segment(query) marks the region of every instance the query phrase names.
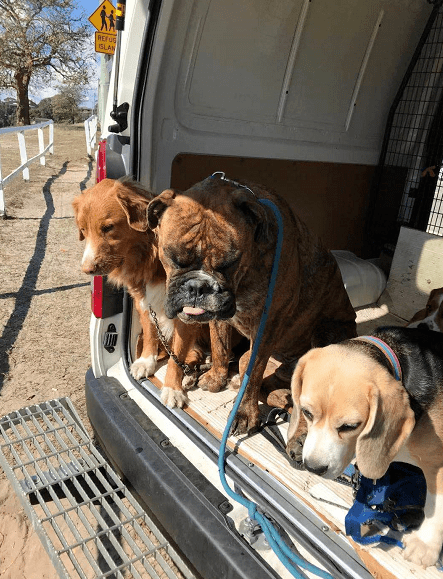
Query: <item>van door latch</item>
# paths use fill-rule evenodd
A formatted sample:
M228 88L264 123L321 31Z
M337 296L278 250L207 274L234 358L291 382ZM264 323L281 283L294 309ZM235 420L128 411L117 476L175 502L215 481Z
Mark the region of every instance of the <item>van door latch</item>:
M103 347L110 353L114 352L117 343L118 333L116 332L116 328L114 324L109 324L109 325L103 337Z

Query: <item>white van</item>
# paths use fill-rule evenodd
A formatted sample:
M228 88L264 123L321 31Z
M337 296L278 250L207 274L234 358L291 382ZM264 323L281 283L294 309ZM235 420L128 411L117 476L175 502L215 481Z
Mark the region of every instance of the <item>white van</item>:
M365 260L393 250L398 229L398 215L404 195L404 163L392 163L390 177L381 188L377 167L387 148L386 128L419 51L441 9L424 0L128 0L118 73L118 87L114 101L115 65L98 160L98 176L116 178L128 173L157 194L169 186L183 190L215 172L223 171L227 177L261 183L277 191L329 248ZM253 579L291 577L244 508L228 498L219 481L217 462L220 440L235 393L227 389L217 394L190 391L190 406L183 410L164 407L159 396L164 367L151 379L134 380L129 372L140 327L128 294L114 291L101 276L93 281L91 332L92 367L86 374L86 396L89 417L102 448L183 555L197 576L205 579L238 578ZM277 415L276 425L238 443L226 462L227 477L234 487L257 503L261 511L275 523L286 543L334 578L437 578L437 569L418 570L403 560L400 548L362 548L345 536L343 520L353 499L351 483L326 481L291 466L279 441L285 437L286 417ZM354 299L353 306L363 306L377 299L383 288L383 275L376 269L376 294ZM303 570L299 577L315 577L311 570Z

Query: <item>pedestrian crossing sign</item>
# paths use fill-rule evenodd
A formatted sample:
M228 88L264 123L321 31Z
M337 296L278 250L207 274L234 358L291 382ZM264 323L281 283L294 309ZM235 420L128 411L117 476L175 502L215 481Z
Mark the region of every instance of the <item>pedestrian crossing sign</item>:
M95 27L98 32L108 35L116 35L115 24L116 11L115 8L109 0L104 0L100 5L91 15L88 19L91 24Z

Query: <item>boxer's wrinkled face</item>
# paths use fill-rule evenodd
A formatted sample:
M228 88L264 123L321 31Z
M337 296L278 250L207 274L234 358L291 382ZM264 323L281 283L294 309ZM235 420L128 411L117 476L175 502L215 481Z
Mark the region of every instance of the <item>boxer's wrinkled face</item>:
M257 227L253 219L246 218L244 212L235 205L235 200L241 196L248 200L253 194L240 191L236 197L231 190L225 195L222 190L220 196L211 196L208 203L198 201L187 195L178 195L168 189L152 201L148 210L148 223L158 236L159 256L167 275L167 292L165 308L166 315L170 318L177 317L185 322L207 322L214 319L223 320L232 318L241 305L242 297L237 295L239 284L249 265L254 243L254 235ZM253 198L252 203L259 204Z

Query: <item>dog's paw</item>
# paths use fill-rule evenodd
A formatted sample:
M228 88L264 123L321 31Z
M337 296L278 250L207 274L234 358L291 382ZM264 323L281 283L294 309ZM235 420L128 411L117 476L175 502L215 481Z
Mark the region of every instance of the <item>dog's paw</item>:
M130 370L132 376L137 380L153 375L155 373L157 361L157 355L151 355L147 357L141 357L135 360L132 364Z
M256 409L250 409L246 410L240 405L231 427L230 434L235 436L239 436L245 434L249 436L257 432L260 426L260 420L258 408Z
M299 436L294 440L288 441L287 451L291 459L297 463L302 463L303 461L302 454L303 456L303 447L307 434L308 433L304 433Z
M416 564L425 568L436 564L438 560L442 547L441 540L437 541L423 541L420 537L420 529L404 537L403 542L405 546L403 553L404 558L411 562Z
M286 451L291 460L294 467L299 470L303 470L305 469L302 456L303 452L303 447L307 434L308 433L304 433L299 436L288 441Z
M201 375L198 379L198 385L201 390L208 391L214 393L218 392L226 386L227 381L225 377L221 376L217 373L211 369L210 370Z
M167 406L172 408L177 407L181 408L190 402L185 392L179 390L175 390L169 387L163 387L161 391L161 399L163 403Z
M195 374L184 375L182 382L182 387L184 391L187 391L193 388L197 383L197 375Z
M240 387L241 383L241 381L240 374L238 373L233 376L232 377L229 382L229 387L228 385L229 390L238 391Z

